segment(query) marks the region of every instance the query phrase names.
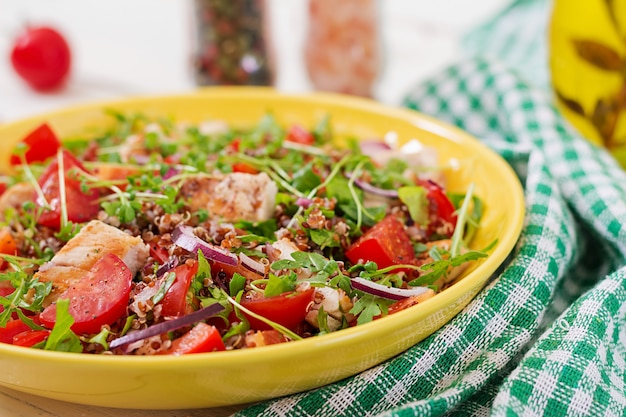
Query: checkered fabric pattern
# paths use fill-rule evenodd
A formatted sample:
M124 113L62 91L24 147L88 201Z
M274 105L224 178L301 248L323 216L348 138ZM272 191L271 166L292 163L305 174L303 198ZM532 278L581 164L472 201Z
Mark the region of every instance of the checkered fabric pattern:
M533 78L512 63L523 61L508 50L505 56L473 57L444 71L407 94L405 105L465 129L503 156L517 172L524 185L527 211L524 229L512 257L500 274L457 316L433 335L395 358L358 375L318 389L254 405L237 414L241 416L567 416L626 416L626 266L626 186L626 174L609 154L581 138L554 109L549 90L524 81ZM517 1L498 18L506 18L520 9L519 25L545 11L545 0ZM475 33L487 33L489 24ZM492 29L500 26L491 22Z

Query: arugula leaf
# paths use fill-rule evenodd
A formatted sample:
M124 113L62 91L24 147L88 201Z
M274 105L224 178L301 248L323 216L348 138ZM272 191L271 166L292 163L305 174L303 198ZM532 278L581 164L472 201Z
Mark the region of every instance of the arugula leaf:
M198 250L198 255L197 259L198 263L198 270L196 274L193 278L190 287L194 295L199 296L200 292L204 287L204 283L205 279L211 277L211 267L205 256L203 254L201 250Z
M11 293L4 297L0 297L0 305L4 309L0 314L0 327L5 327L7 322L11 319L13 313L22 314L21 309L37 312L41 310L44 298L50 293L52 286L51 282L42 283L25 273L15 260L8 257L6 258L12 265L17 266L18 270L0 274L0 281L9 281L15 290ZM35 325L31 328L41 328Z
M273 274L269 274L269 278L267 281L264 291L264 296L269 297L276 296L288 292L294 291L296 287L297 274L293 273L280 276L277 276Z
M84 350L81 342L77 335L71 330L71 327L74 323L74 319L69 312L69 300L65 299L59 299L56 304L56 319L55 324L48 338L44 347L44 350L81 353Z
M337 175L326 185L326 195L330 198L335 198L340 205L344 205L349 204L353 202L352 196L348 187L348 181L345 177ZM362 194L362 191L359 193Z
M302 192L307 193L314 189L316 187L320 185L322 181L318 175L314 173L311 164L300 169L294 173L291 185L298 190Z
M236 272L235 272L232 277L232 278L229 283L229 291L231 296L236 296L239 292L244 290L246 282L246 278L242 275Z
M236 222L234 225L236 228L244 230L248 232L252 235L259 237L263 237L267 240L274 240L274 235L278 228L277 223L275 219L270 219L265 221L257 222L244 221L244 220ZM250 241L256 241L254 240L247 240ZM241 239L243 237L237 237ZM249 238L252 239L257 239L255 238Z
M340 247L340 241L339 237L336 232L330 230L324 229L307 229L309 235L312 241L318 245L323 249L327 247Z
M357 316L357 325L358 325L372 321L376 316L383 315L383 316L387 314L389 305L394 301L390 300L387 300L381 297L377 297L370 294L365 294L358 298L356 302L349 312Z
M487 257L487 253L480 251L471 251L455 256L446 258L442 257L430 263L422 265L420 269L426 272L426 273L408 283L409 286L418 286L431 285L441 278L447 276L449 269L462 265L463 263L472 261Z
M428 207L429 205L427 197L427 192L424 187L418 186L405 186L398 189L398 197L408 208L411 219L417 224L424 225L429 223L429 212Z

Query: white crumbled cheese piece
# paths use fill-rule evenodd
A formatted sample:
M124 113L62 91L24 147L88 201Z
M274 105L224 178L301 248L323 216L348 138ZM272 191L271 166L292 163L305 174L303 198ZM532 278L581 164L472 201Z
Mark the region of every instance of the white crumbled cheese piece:
M343 290L326 287L317 287L314 300L314 304L307 314L305 319L308 323L317 328L319 327L318 320L318 314L321 307L327 315L327 323L328 327L331 331L335 331L341 328L344 318L348 322L354 318L349 312L353 305L351 300Z

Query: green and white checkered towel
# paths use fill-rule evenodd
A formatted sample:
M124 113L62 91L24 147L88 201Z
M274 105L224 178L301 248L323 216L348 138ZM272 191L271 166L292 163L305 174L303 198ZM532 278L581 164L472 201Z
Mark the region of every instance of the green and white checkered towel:
M507 39L499 54L469 58L409 92L404 104L463 128L497 151L513 166L524 184L527 214L523 232L509 264L463 311L436 333L399 356L358 375L318 389L255 405L240 412L239 416L434 416L442 415L509 416L626 416L626 267L626 194L626 174L607 153L582 139L556 112L545 82L545 58L535 56L530 45L542 43L526 37L516 42L515 33L546 18L547 2L543 0L518 0L495 20L474 32L467 40L468 49L495 51ZM534 30L539 37L545 29ZM523 80L539 80L538 85Z

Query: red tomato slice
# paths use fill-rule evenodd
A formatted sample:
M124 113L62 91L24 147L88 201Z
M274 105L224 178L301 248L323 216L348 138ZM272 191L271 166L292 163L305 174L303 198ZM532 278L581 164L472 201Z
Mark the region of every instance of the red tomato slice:
M409 237L402 223L394 215L390 215L375 225L349 247L345 254L348 259L353 263L358 263L359 260L375 262L379 268L383 268L399 264L411 264L415 259L414 250Z
M113 254L106 254L95 263L90 271L86 272L84 276L61 295L60 299L69 299L69 312L75 321L71 328L76 334L93 333L98 333L103 325L109 325L113 323L125 314L130 295L132 274L124 262L117 256ZM53 304L44 309L40 316L43 327L52 328L56 320L56 304Z
M427 189L427 198L429 201L429 214L430 220L427 231L429 235L436 234L451 237L455 228L457 217L455 213L455 207L445 193L444 189L433 181L418 181L418 184Z
M211 271L214 277L220 272L225 272L230 280L234 273L238 273L243 276L248 280L255 280L263 277L262 276L250 270L240 263L237 265L229 265L218 262L213 262L211 266Z
M26 331L31 330L31 328L26 324L19 319L13 319L8 321L6 327L0 327L0 343L12 344L14 336Z
M173 269L171 272L175 273L176 278L171 286L168 290L161 302L162 307L161 314L166 317L179 317L186 314L188 309L187 296L191 282L198 270L198 263L194 262L191 266L187 264L180 265Z
M233 172L247 173L250 174L258 174L259 172L257 169L250 165L243 162L237 162L233 164L232 168Z
M315 139L312 133L299 125L294 125L290 127L287 133L286 140L292 142L305 145L314 145Z
M161 265L165 263L169 260L169 255L168 250L164 247L159 245L160 237L156 235L149 243L149 252L151 257L157 261Z
M25 155L26 163L42 162L56 155L57 152L61 145L59 139L49 125L44 123L31 132L21 141L28 146ZM20 165L22 162L20 158L16 155L11 155L10 161L11 165Z
M97 189L91 189L84 193L81 189L79 180L68 178L66 174L65 183L66 204L69 221L80 223L88 221L96 217L99 210L99 206L96 200L100 197ZM61 221L61 203L59 177L58 172L59 168L58 159L55 159L49 166L39 179L39 185L46 199L50 206L50 210L44 210L38 221L39 224L52 228L59 229ZM73 168L87 172L78 159L66 150L62 150L64 170L65 174ZM45 203L35 194L35 200L39 206L44 207Z
M225 347L220 334L216 327L203 322L199 322L187 333L172 342L171 347L164 354L178 355L194 353L200 353L218 351L224 351Z
M50 334L51 330L36 330L30 329L14 336L12 343L14 345L26 347L31 347L37 344L46 340Z
M259 315L272 321L282 325L292 330L303 321L312 304L315 293L314 287L307 290L300 292L293 292L271 297L249 298L244 297L241 301L242 306ZM252 329L259 330L272 330L271 326L253 317L246 315Z

